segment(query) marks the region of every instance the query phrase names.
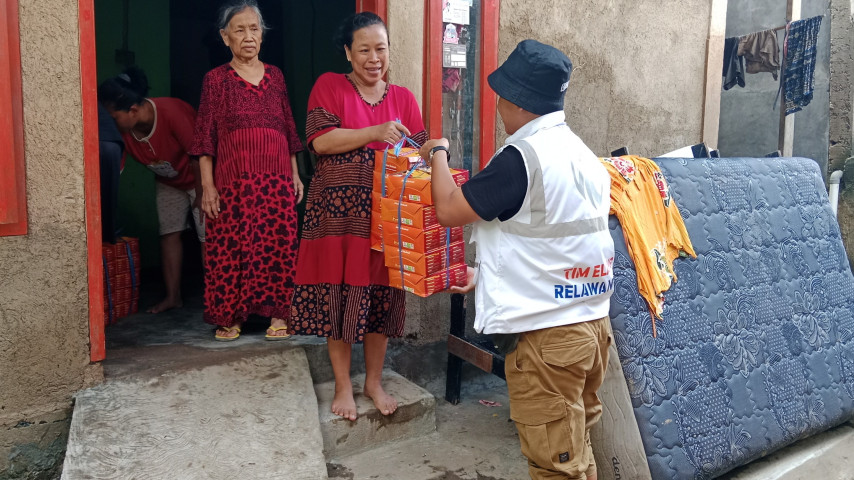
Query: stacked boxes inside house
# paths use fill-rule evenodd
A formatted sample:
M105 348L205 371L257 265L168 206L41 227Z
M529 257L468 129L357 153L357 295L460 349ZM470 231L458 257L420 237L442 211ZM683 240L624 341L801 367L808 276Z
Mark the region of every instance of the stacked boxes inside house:
M396 155L391 151L377 151L375 160L373 209L372 216L372 248L383 251L389 272L390 285L424 297L446 290L450 286L464 286L466 281L466 272L462 227L446 228L439 225L433 205L429 170L424 166L408 172L420 159L416 150L404 148ZM451 169L452 175L458 186L468 180L468 171Z
M115 244L103 243L102 250L104 273L104 302L105 318L108 324L114 323L118 319L137 312L139 300L140 257L139 242L137 238L120 237Z

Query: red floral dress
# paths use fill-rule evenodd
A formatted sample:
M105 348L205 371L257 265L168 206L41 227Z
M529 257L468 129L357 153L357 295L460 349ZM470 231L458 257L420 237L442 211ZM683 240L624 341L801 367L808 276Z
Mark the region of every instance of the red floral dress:
M221 199L221 211L217 219L206 221L207 241L205 259L205 322L221 326L230 326L243 321L251 314L288 319L298 243L296 238L298 226L290 155L303 149L294 124L283 76L278 68L266 64L264 77L257 86L245 81L228 63L210 71L205 75L191 156L214 156L214 181Z
M289 331L298 334L323 336L351 343L363 342L365 333L379 333L392 337L402 337L405 317L405 292L388 286L388 276L382 253L370 250L370 220L372 205L371 192L373 184L374 149L385 149L385 143L373 143L361 148L340 154L319 156L315 173L308 191L291 312ZM408 128L416 142L423 143L427 138L419 108L412 93L404 87L389 85L382 99L375 104L367 104L347 75L328 73L318 78L309 98L306 134L309 147L314 139L336 128L358 129L397 120Z

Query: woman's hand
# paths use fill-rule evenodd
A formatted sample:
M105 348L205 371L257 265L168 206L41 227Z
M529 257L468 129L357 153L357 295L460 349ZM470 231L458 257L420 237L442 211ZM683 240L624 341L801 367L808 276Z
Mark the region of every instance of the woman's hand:
M446 148L450 148L449 141L447 138L442 138L438 139L431 139L426 142L420 149L419 154L424 161L429 163L430 157L430 152L434 147L439 146L443 146Z
M213 185L203 187L202 202L201 206L202 210L210 219L217 219L220 211L220 197L216 189Z
M304 185L298 175L294 175L294 190L296 198L295 204L299 204L302 200L304 196Z
M462 287L456 286L452 286L449 288L449 292L454 293L460 293L464 294L470 292L475 288L478 269L475 267L471 267L467 266L466 269L467 280L466 285Z
M393 145L397 144L404 135L410 136L410 131L401 123L394 121L390 121L373 127L375 131L374 141L383 142Z

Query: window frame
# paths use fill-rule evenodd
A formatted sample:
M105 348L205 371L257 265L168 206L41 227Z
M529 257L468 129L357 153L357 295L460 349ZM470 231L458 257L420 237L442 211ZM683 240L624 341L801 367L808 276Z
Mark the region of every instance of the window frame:
M25 166L22 94L19 21L18 14L18 0L0 0L0 111L11 112L11 115L0 116L0 236L27 235L26 173Z

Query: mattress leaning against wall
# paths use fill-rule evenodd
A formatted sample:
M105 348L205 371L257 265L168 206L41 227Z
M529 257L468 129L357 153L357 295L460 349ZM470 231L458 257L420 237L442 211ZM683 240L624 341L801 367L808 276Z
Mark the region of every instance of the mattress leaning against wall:
M710 479L801 439L833 427L854 415L854 280L816 162L801 158L726 158L722 159L657 159L680 209L698 258L675 260L676 283L666 294L664 318L656 323L658 337L653 337L649 312L638 292L635 273L618 223L612 218L610 223L617 250L614 269L615 283L611 312L615 340L653 479Z

